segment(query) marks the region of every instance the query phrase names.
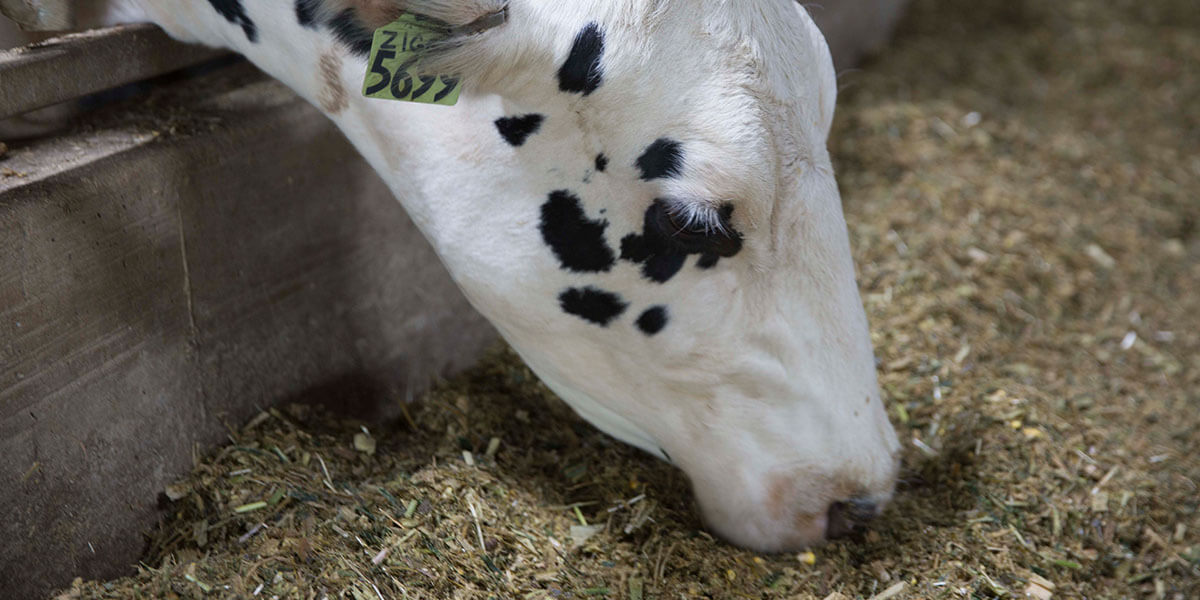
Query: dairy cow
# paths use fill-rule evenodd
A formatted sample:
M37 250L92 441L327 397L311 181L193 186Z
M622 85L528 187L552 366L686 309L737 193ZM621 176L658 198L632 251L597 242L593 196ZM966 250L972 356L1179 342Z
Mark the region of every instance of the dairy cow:
M891 498L897 471L897 440L880 400L865 314L859 297L839 195L826 145L836 99L835 75L826 42L802 7L791 0L116 0L91 4L86 15L69 0L0 0L7 15L29 22L77 27L150 20L181 40L234 49L306 98L335 122L383 178L436 250L465 294L550 388L596 427L681 468L690 478L707 527L735 544L776 552L818 543L876 515ZM462 98L453 108L366 98L361 92L374 30L406 12L440 26L446 37L424 49L420 70L453 74L462 82Z

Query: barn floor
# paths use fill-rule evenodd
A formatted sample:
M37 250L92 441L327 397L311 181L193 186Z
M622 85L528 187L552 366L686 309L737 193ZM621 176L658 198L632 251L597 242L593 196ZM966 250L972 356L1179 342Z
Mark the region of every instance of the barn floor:
M833 141L860 278L880 360L882 387L905 447L905 473L896 502L870 532L799 555L761 556L729 547L699 532L684 478L670 467L612 441L575 418L504 350L409 408L407 420L365 428L307 406L271 411L231 434L232 444L197 462L195 473L163 493L168 516L135 576L110 582L76 582L63 598L279 597L291 598L827 598L1019 598L1200 598L1200 89L1200 17L1193 0L1040 2L917 0L892 50L860 72L847 73Z

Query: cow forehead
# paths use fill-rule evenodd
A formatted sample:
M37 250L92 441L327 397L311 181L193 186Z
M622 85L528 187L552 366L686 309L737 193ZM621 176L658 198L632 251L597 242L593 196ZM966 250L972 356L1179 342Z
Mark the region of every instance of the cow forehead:
M570 49L562 51L560 74L581 63L597 46L595 39L605 40L597 73L579 72L557 86L545 103L522 104L506 122L515 135L524 131L516 125L531 125L541 116L549 135L564 135L564 145L582 145L586 160L611 162L615 171L630 173L640 182L648 182L656 194L673 198L685 198L716 207L732 201L738 207L737 220L764 223L777 183L780 166L793 161L803 143L778 143L785 139L807 139L815 137L795 132L794 111L766 98L755 86L763 84L761 74L695 58L686 67L671 68L674 51L659 51L659 59L623 49L617 36L589 21L577 33ZM680 42L679 48L696 48Z
M741 83L786 100L819 76L817 65L822 57L823 40L805 11L794 0L639 0L606 2L564 3L560 1L545 2L530 17L530 27L545 22L552 23L557 36L576 32L586 23L596 23L607 39L606 60L612 63L631 63L642 71L700 85L715 75L742 79ZM566 48L566 40L559 38L556 42L560 50ZM637 8L619 8L631 5Z

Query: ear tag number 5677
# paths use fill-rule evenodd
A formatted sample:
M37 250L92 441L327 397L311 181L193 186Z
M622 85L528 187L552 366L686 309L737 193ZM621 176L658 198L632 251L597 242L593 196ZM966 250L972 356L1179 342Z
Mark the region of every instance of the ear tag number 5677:
M366 97L444 105L454 105L459 98L461 87L459 77L443 75L420 75L411 71L429 44L439 40L445 35L419 22L410 15L404 15L399 19L375 31L368 63L369 67L364 80L363 93Z

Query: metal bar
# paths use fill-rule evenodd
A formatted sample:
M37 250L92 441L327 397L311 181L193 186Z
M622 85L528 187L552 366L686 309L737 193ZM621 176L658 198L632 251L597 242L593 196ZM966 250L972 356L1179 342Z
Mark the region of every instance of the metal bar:
M0 52L0 119L170 72L220 56L225 51L175 42L156 26L148 24L135 24L66 35L24 47Z

